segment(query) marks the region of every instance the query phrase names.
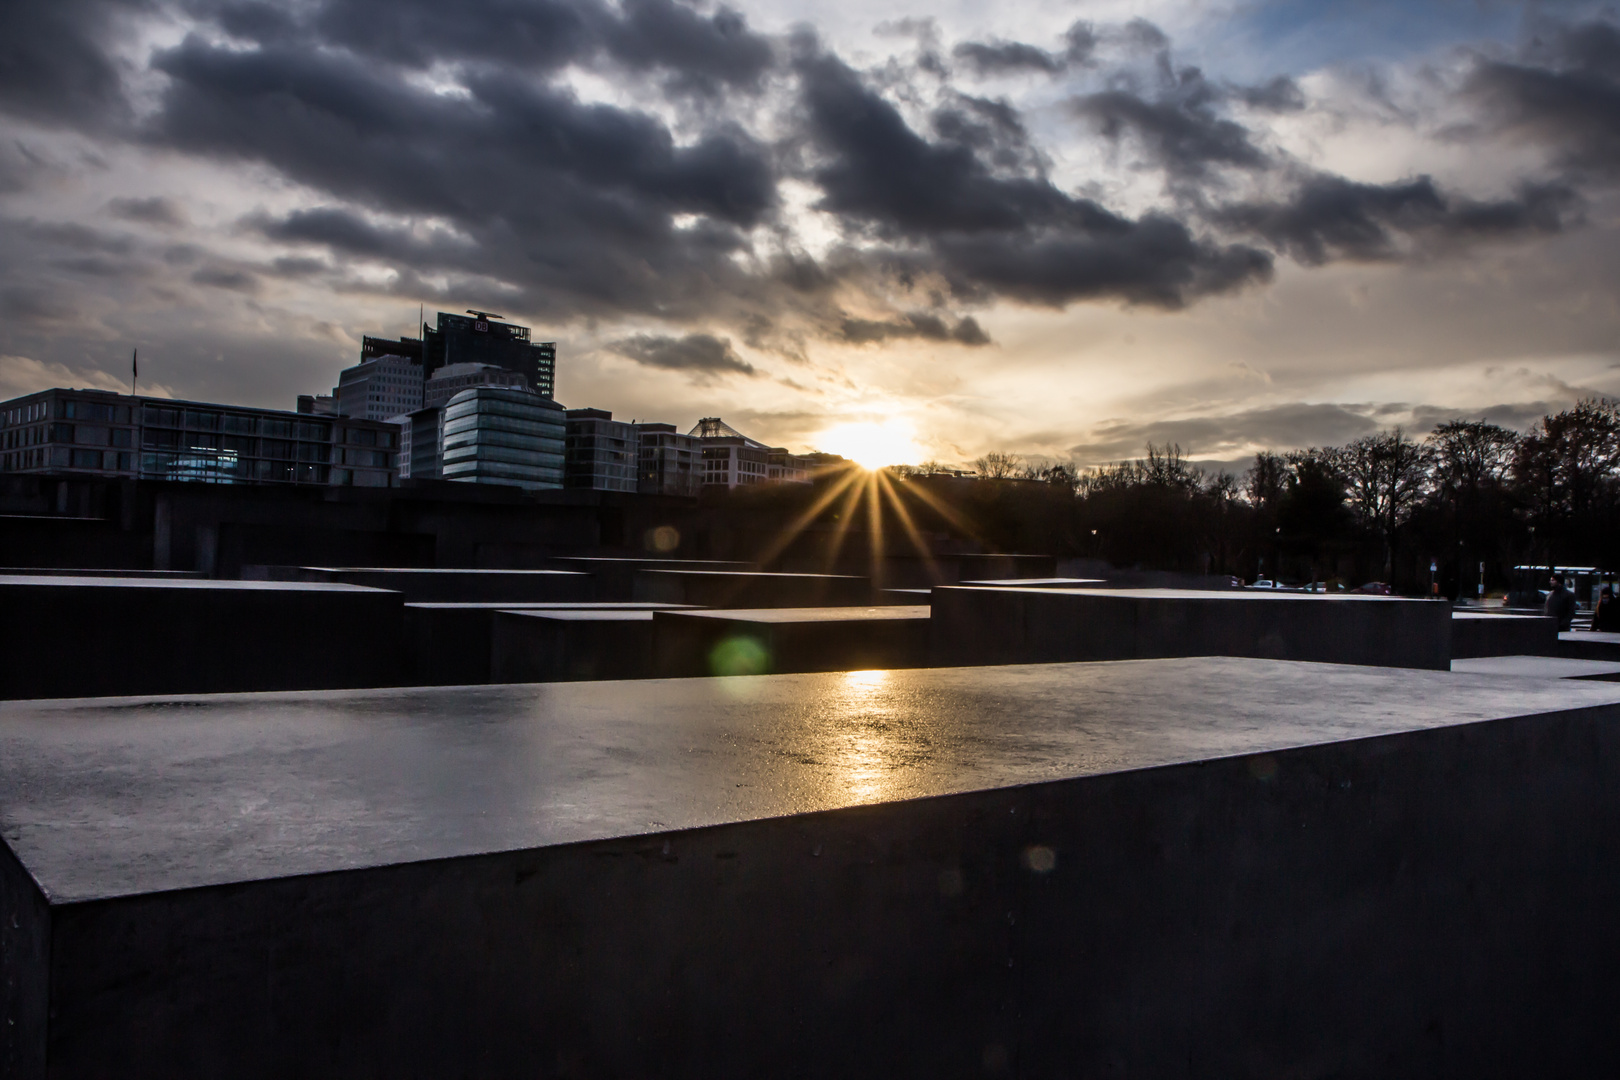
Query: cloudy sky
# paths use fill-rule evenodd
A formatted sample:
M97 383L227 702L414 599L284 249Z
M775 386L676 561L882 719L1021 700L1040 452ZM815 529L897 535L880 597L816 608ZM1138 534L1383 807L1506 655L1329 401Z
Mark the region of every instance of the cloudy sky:
M637 0L8 0L0 6L0 395L58 385L127 387L130 349L140 346L143 391L275 407L331 387L365 335L411 333L419 310L498 310L558 343L558 400L686 426L709 414L770 442L834 450L849 425L880 424L920 459L964 462L989 449L1096 464L1171 440L1202 461L1238 462L1258 449L1338 442L1396 423L1420 430L1459 415L1521 426L1586 394L1620 394L1620 14L1611 6L1454 0L1432 2L936 0L759 0L742 6Z

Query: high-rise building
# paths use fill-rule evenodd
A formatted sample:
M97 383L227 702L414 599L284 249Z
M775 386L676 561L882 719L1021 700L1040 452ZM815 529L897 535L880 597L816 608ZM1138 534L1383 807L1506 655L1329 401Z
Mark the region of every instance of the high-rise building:
M0 471L36 473L85 472L130 478L228 483L274 483L388 487L395 474L397 426L361 418L333 417L59 387L0 403Z
M454 364L486 364L523 373L531 389L544 398L553 397L555 369L555 342L531 342L529 328L499 321L501 317L479 312L462 315L438 312L436 329L424 328L422 347L423 368L429 377L440 368Z
M567 410L564 487L609 491L633 492L637 491L637 428L629 423L613 421L611 412L590 408Z
M562 488L566 423L564 407L531 391L504 387L482 386L461 391L445 406L442 429L442 477L449 480L512 485L527 488Z
M686 496L696 496L703 483L702 441L694 436L679 433L674 425L665 423L642 423L634 425L637 435L638 454L636 490L641 493Z
M447 365L434 370L425 382L420 408L443 408L451 398L463 390L478 386L501 386L519 389L531 389L526 376L519 372L490 364L469 362Z
M334 390L338 414L376 420L386 420L412 412L423 407L424 377L421 365L403 356L388 354L369 359L340 372L339 386Z

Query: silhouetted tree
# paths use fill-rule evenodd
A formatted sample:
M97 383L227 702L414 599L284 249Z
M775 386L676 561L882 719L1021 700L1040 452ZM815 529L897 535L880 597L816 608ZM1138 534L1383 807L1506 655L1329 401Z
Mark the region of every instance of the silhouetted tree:
M1006 479L1016 477L1019 471L1019 459L1017 455L1000 452L990 452L974 460L974 464L979 477L987 479Z
M1337 465L1344 484L1349 507L1357 522L1380 541L1383 555L1383 578L1388 582L1394 575L1394 561L1398 532L1421 502L1428 490L1430 453L1427 447L1414 441L1398 428L1358 439L1336 451Z

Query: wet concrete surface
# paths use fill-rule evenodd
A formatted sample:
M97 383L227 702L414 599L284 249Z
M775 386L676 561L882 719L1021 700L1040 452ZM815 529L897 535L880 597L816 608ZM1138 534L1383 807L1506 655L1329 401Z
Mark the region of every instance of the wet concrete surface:
M1591 1076L1620 1068L1620 685L1205 657L1201 659L599 683L6 704L0 710L0 882L12 1075L763 1076Z

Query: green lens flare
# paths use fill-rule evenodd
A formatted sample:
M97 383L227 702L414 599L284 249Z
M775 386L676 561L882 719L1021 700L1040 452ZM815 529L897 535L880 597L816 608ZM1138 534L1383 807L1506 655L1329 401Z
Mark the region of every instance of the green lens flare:
M769 666L769 654L764 645L756 639L744 636L733 636L722 641L710 652L709 663L711 673L718 676L754 675L766 673Z

